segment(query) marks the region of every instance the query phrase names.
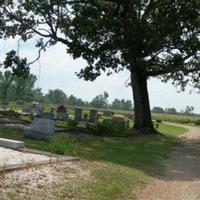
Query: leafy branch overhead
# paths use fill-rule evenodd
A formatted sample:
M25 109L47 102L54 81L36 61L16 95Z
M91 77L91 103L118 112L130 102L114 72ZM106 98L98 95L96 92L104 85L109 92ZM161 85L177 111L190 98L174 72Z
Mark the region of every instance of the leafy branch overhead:
M125 68L134 71L139 71L146 76L159 76L165 80L172 78L175 82L185 84L190 81L197 85L199 74L197 73L200 69L199 60L199 55L200 43L199 39L200 27L200 3L198 0L160 1L155 0L127 1L103 0L99 1L95 0L76 0L72 1L68 0L55 0L9 1L3 0L1 4L0 8L4 15L1 15L1 19L4 23L5 37L20 35L25 42L36 34L47 40L49 45L53 45L59 42L66 44L69 53L75 58L83 57L88 63L86 67L82 69L78 75L88 80L93 80L97 77L105 70L109 76L113 71L117 72ZM44 43L38 42L37 47L44 47Z
M25 77L29 75L29 69L30 69L28 64L27 63L27 59L25 58L20 58L20 57L16 55L16 51L13 50L9 52L6 55L6 56L5 60L2 65L5 69L10 68L11 68L13 73L18 76L23 76Z
M4 0L0 0L0 36L6 38L20 36L22 40L27 41L32 38L40 38L35 46L39 48L39 59L41 51L59 42L65 45L68 53L72 55L74 59L79 58L83 58L88 63L76 74L81 78L88 80L94 80L104 72L108 75L118 72L125 69L129 71L131 79L130 85L133 91L135 114L135 121L134 125L136 129L142 129L146 127L148 130L153 130L153 126L151 118L147 86L147 79L150 77L157 77L164 81L173 80L174 85L180 85L182 90L189 84L200 89L200 0L194 0L109 0Z

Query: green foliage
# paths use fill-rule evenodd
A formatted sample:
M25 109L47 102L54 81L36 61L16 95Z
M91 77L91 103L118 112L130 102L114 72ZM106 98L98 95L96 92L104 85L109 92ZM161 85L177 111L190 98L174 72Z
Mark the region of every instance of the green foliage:
M198 119L193 123L196 125L200 125L200 119Z
M72 119L68 119L67 122L67 126L72 129L77 129L78 123L77 121Z
M104 108L108 107L108 100L109 94L107 92L103 92L105 93L103 94L98 95L91 101L90 106L98 108Z
M54 104L62 104L66 103L67 99L67 97L65 93L61 90L60 89L57 89L53 90L49 90L47 95L46 93L46 99L47 97L49 101Z
M158 119L156 119L157 124L158 123L162 123L162 120Z
M63 136L55 136L51 141L49 147L50 152L57 154L64 155L70 155L75 156L76 150L75 151L76 145L76 144L75 140L69 137Z
M20 114L12 110L7 110L9 111L0 111L0 115L5 116L3 117L8 117L19 118L20 116Z
M130 111L133 107L132 102L129 100L121 99L123 100L115 99L114 100L110 106L111 109L117 109Z
M114 136L124 136L126 135L128 130L126 126L125 125L121 123L116 123L118 122L111 120L107 119L102 122L100 122L96 123L96 131L99 135Z
M30 101L34 99L35 92L36 93L38 93L39 89L35 89L34 86L37 79L35 75L31 74L29 74L26 76L19 76L21 77L12 74L10 71L5 71L4 73L0 73L0 97L1 99L18 100L23 100Z
M12 70L13 74L19 77L27 77L29 75L29 71L30 69L26 58L21 58L17 55L18 53L14 50L12 50L6 54L6 57L4 62L3 63L3 67L6 69L10 68Z
M135 113L135 127L141 130L145 124L145 120L149 119L149 128L151 128L151 120L146 82L149 77L157 77L164 81L172 80L175 86L179 86L183 91L189 82L196 88L200 89L200 56L199 52L200 46L200 17L199 13L200 7L200 0L183 0L135 1L131 0L123 1L110 1L106 0L80 1L54 1L50 2L38 0L30 1L18 1L14 4L13 1L4 1L0 6L0 18L1 26L0 35L4 35L4 37L15 37L19 35L24 42L32 38L36 33L39 37L36 47L42 50L46 50L46 47L52 46L59 42L67 46L67 52L72 55L74 59L82 58L86 61L86 65L77 75L81 78L93 81L104 72L108 75L124 70L128 70L131 75L131 84L126 84L139 89L134 91L134 98L139 100L135 104L135 110L140 112ZM42 31L40 24L44 25ZM62 9L62 15L59 14ZM144 97L141 102L141 96Z

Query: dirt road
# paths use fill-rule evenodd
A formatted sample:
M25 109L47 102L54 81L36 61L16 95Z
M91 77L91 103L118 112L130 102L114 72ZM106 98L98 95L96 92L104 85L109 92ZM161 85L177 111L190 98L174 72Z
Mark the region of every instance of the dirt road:
M180 142L178 146L173 150L168 160L166 161L164 177L153 178L152 183L146 187L139 197L140 200L200 200L200 128L189 126L181 126L188 129L190 131L185 134L179 138Z

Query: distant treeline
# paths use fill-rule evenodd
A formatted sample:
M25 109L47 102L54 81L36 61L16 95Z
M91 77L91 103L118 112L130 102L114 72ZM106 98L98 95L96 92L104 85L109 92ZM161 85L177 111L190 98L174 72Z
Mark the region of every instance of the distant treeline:
M77 106L86 106L100 108L104 108L124 110L130 111L133 109L133 105L131 101L129 100L121 99L115 99L110 104L108 100L109 94L106 92L95 97L90 102L82 100L82 99L77 97L73 95L69 95L65 94L65 92L59 89L51 90L49 90L47 94L43 94L41 88L35 88L35 84L37 80L37 78L35 75L31 74L27 77L18 77L13 75L10 71L3 72L5 73L0 72L0 96L1 100L8 100L12 101L21 100L28 102L35 101L43 103L61 104L65 104Z
M68 95L63 91L59 89L49 90L47 94L43 94L41 88L35 88L35 84L37 80L37 77L31 73L28 77L18 77L13 75L10 71L3 72L5 73L0 72L0 96L1 100L7 99L11 101L22 100L28 102L35 101L43 103L62 104L66 104L76 106L83 106L88 107L103 108L119 110L131 111L134 109L133 104L131 100L119 99L115 99L111 102L108 101L109 95L107 92L98 95L91 100L93 101L86 101L73 95ZM188 106L179 113L175 108L167 108L163 109L162 107L154 107L151 112L158 113L179 114L177 113L186 114L193 114L194 108L193 106Z

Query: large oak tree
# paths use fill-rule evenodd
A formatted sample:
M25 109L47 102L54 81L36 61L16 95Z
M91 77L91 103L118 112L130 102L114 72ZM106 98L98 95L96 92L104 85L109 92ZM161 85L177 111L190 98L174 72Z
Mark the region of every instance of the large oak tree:
M5 0L1 0L0 6L1 34L7 37L19 35L25 42L36 35L40 37L36 46L41 50L60 42L66 45L68 51L75 59L81 57L87 61L87 65L78 74L78 76L87 80L94 80L104 72L109 75L114 72L118 72L125 69L130 72L130 84L133 91L135 115L135 121L134 128L142 132L153 133L154 129L151 118L147 85L147 81L149 77L158 77L165 81L172 79L175 85L180 85L182 89L189 83L199 88L200 64L200 0L90 0Z

